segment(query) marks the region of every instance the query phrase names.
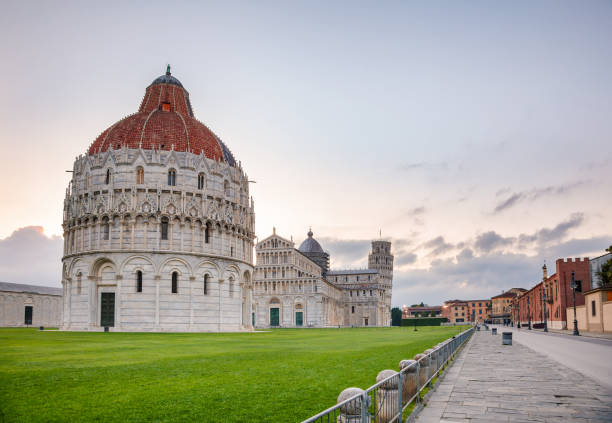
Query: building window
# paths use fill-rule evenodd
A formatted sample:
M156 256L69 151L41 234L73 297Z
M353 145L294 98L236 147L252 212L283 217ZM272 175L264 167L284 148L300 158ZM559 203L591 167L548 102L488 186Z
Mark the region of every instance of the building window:
M234 295L234 279L232 278L230 278L229 283L229 297L233 297Z
M351 313L353 313L354 315L355 311L355 306L351 306Z
M208 282L209 276L210 275L206 274L204 275L203 292L204 295L208 295Z
M139 184L144 184L144 169L140 166L138 166L136 172L137 179L136 183Z
M202 173L201 172L198 176L198 189L204 189L205 185L205 175Z
M105 180L105 184L110 184L111 176L111 170L109 169L107 169L106 174Z
M105 217L103 221L103 239L105 240L109 240L110 232L110 226L108 220L109 219Z
M161 224L161 239L164 240L168 240L168 227L169 223L167 218L163 218Z
M170 169L168 172L168 185L171 186L175 186L176 184L176 172L174 169Z
M178 293L178 272L173 272L172 275L172 293L174 294Z
M85 175L84 184L84 188L86 191L89 187L89 173L86 173Z
M373 294L371 289L369 292L371 297Z
M593 299L593 301L591 301L592 311L592 316L596 316L596 303Z
M233 258L234 254L234 247L230 247L230 256L232 256Z
M80 272L77 276L77 295L81 295L82 289L82 275Z
M230 195L229 183L226 179L226 181L224 181L224 190L225 196L229 197Z
M205 243L209 243L210 233L210 223L207 222L205 228Z
M138 270L136 275L137 277L136 292L142 292L142 271Z
M350 293L350 297L354 296L352 294L352 290L350 290L349 293Z

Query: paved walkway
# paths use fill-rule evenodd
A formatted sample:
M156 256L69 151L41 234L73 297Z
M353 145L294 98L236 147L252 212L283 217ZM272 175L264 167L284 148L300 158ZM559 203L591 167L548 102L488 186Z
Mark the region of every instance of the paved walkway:
M490 331L474 333L474 335L449 369L425 408L416 418L417 423L449 422L612 422L612 390L603 387L592 380L516 342L511 346L501 346L501 335L492 336ZM608 360L610 356L603 356L600 360Z
M512 331L514 340L533 350L538 353L545 355L554 360L593 379L603 386L612 390L612 359L601 359L605 357L612 357L612 339L585 337L531 330L511 328L498 326L498 333L502 331Z

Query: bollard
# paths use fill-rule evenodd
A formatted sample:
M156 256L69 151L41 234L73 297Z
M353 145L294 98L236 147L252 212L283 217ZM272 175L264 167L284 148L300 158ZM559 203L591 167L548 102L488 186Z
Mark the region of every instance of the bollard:
M492 335L496 335L497 333L497 328L492 328L491 331Z
M359 388L352 387L344 390L339 394L337 401L338 404L356 395L362 395L340 407L340 414L337 419L337 423L362 423L363 421L370 423L371 419L368 412L365 420L362 420L362 402L365 391Z
M420 362L419 377L419 385L421 388L426 385L429 378L429 365L430 361L428 357L424 354L418 354L414 356L414 360Z
M417 368L415 360L403 360L399 362L400 373L403 369L407 369L403 374L403 393L402 391L403 403L405 404L416 394L417 390Z
M377 412L376 421L378 423L387 423L391 422L398 412L399 393L398 388L398 384L399 378L395 378L382 384L378 389L376 397ZM382 370L377 376L376 383L382 382L384 380L395 375L398 375L398 372L391 370Z
M502 335L502 345L512 345L512 332L503 332Z

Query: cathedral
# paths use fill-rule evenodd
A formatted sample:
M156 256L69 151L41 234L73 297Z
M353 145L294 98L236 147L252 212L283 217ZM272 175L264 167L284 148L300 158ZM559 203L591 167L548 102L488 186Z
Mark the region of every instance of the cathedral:
M329 253L325 252L310 230L298 250L292 241L279 236L274 229L273 234L256 244L256 263L253 281L253 324L256 328L285 327L391 326L391 309L393 262L390 241L372 240L372 249L368 257L368 269L329 270Z
M254 205L249 195L248 178L241 165L221 139L195 117L188 92L179 80L172 75L169 68L147 87L137 112L118 121L103 131L88 148L86 153L76 158L65 198L63 218L64 242L62 279L63 291L62 330L168 331L233 331L252 330L252 257L255 224Z

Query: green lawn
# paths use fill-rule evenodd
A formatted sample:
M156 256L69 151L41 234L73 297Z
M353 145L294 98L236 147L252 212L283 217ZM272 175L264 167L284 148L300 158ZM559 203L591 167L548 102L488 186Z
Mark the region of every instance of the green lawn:
M399 361L413 356L460 331L459 327L420 327L416 333L410 328L310 329L228 334L200 334L39 332L33 329L0 329L0 421L133 421L154 422L169 421L210 422L300 421L334 404L339 393L350 385L365 388L373 384L378 372L386 368L397 369Z

